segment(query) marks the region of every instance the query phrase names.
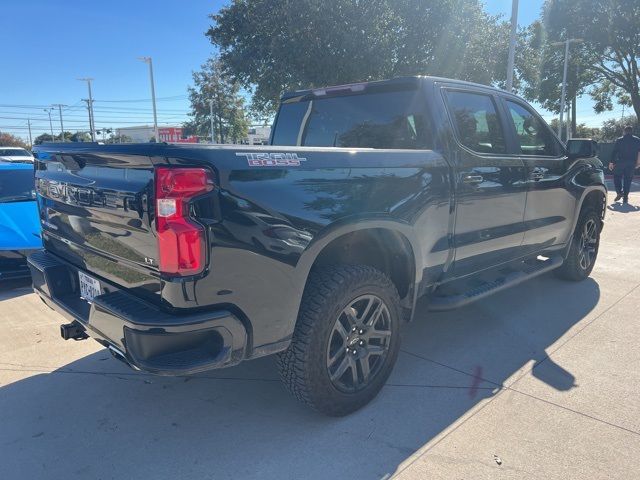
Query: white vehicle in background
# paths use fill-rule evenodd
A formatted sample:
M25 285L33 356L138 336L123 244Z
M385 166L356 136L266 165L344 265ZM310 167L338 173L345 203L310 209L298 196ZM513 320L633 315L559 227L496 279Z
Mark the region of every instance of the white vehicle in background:
M34 159L33 155L28 151L22 148L18 147L6 147L0 146L0 162L28 163L33 163Z

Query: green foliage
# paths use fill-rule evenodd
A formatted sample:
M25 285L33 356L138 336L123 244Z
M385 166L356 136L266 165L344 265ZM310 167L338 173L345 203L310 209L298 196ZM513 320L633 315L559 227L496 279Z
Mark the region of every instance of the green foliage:
M612 142L616 140L619 137L623 135L623 130L626 125L631 125L635 127L636 136L640 130L640 125L635 116L628 116L623 119L611 119L604 121L600 130L600 136L599 141Z
M560 112L560 104L565 52L564 45L552 45L556 40L550 37L550 33L541 22L534 22L525 32L524 52L519 55L517 64L520 80L520 91L527 99L540 103L545 109L555 113ZM584 45L571 43L570 48L570 53L567 72L567 90L566 95L567 101L585 93L587 87L593 83L595 74L590 70L586 59L580 52Z
M640 2L636 0L546 0L542 14L542 23L530 29L528 33L530 49L535 55L520 68L526 85L524 92L528 98L539 101L549 110L558 111L564 51L562 47L554 47L550 44L570 38L584 39L583 43L571 45L571 60L568 79L568 99L587 91L595 101L595 111L600 112L612 109L615 102L633 107L637 116L640 116L640 71L637 66L640 59Z
M240 93L240 84L223 73L220 61L214 57L201 66L201 70L193 73L194 86L188 89L191 106L190 119L184 126L184 133L190 135L196 135L207 138L211 138L211 113L213 113L213 121L214 137L218 143L224 143L230 140L235 144L248 134L248 123L244 111L244 100Z
M54 137L49 134L45 133L38 136L34 139L34 145L38 145L38 144L50 142L54 141L55 137Z
M119 135L112 134L110 137L105 140L106 145L107 144L126 143L132 143L133 141L134 140L130 137L126 135L121 134Z
M211 17L215 23L206 34L221 51L221 61L225 71L241 81L244 87L252 89L254 111L262 113L273 111L283 91L418 74L439 75L490 84L504 81L508 40L508 25L484 12L482 3L478 0L296 0L235 0Z
M34 144L38 144L48 142L60 142L62 138L60 134L54 135L53 137L49 134L44 133L40 135L34 139ZM72 141L73 134L68 131L64 131L64 137L65 141Z
M601 129L596 127L588 127L586 124L582 123L576 126L576 130L573 134L573 138L591 138L601 142L602 136ZM558 118L553 118L550 123L550 127L555 131L557 131L559 122Z
M28 149L28 145L21 138L11 134L5 133L0 133L0 146L11 147L19 147L23 148Z
M76 132L69 137L70 141L75 142L89 142L91 141L91 137L89 133L85 132Z
M91 140L89 133L85 132L78 131L74 133L68 131L64 131L64 137L65 141L70 142L90 142ZM38 136L33 140L35 145L48 142L60 142L61 138L60 134L53 136L49 134L45 133Z

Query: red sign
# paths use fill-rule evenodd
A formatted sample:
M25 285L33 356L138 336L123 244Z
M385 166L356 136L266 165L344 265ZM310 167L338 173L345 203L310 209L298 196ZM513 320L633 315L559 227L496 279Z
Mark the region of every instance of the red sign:
M158 129L159 142L176 143L198 143L198 138L195 136L183 136L183 129L180 127L164 127Z

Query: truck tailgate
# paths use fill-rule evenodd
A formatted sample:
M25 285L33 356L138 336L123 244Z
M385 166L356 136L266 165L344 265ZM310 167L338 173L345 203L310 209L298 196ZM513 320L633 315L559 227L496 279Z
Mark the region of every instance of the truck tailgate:
M150 157L141 155L89 152L60 153L40 151L36 160L36 184L44 245L47 250L93 275L115 283L150 301L160 302L160 281L157 264L158 249L153 217L153 196L154 170Z

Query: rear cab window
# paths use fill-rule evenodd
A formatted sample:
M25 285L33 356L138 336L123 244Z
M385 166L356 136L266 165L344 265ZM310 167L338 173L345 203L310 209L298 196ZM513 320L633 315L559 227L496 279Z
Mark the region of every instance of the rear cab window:
M419 88L393 91L378 91L350 94L308 96L286 100L282 103L274 127L272 145L390 149L432 149L432 137L426 115L425 100Z

